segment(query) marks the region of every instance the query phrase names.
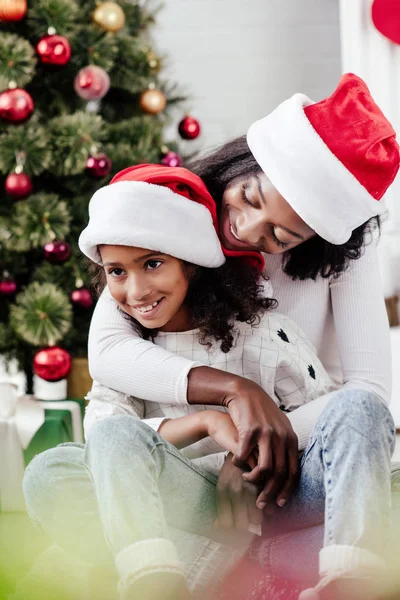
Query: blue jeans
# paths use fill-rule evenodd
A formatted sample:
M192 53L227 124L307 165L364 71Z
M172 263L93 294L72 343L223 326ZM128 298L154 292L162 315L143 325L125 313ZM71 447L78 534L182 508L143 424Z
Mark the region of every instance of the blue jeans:
M51 538L68 551L94 564L109 564L125 550L144 540L170 539L176 547L191 587L202 587L224 569L230 550L212 539L216 510L216 478L195 465L145 424L131 416L115 416L100 422L93 428L86 445L65 444L36 456L26 470L23 486L29 515ZM256 546L255 554L270 572L290 579L307 581L318 576L318 555L321 548L354 546L383 556L391 535L391 512L390 461L395 443L395 430L389 410L374 394L359 390L343 390L336 393L320 417L301 460L301 475L298 488L289 504L281 509L273 525L266 522L266 532ZM392 478L393 494L400 510L400 469L395 469Z

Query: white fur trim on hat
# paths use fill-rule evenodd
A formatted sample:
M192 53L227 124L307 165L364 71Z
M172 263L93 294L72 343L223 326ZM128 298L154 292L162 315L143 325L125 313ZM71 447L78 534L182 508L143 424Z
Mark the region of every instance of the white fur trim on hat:
M296 94L281 104L266 117L251 124L247 134L247 143L255 159L272 183L300 217L319 235L330 243L338 245L348 241L354 229L385 210L384 202L375 200L353 175L330 150L312 126L304 111L304 107L314 103L304 94Z
M79 247L84 254L97 264L102 261L97 247L102 244L133 246L158 251L200 266L214 268L222 265L225 261L220 242L213 224L211 213L205 206L184 197L163 186L134 181L122 181L101 188L94 194L89 204L89 223L79 237Z

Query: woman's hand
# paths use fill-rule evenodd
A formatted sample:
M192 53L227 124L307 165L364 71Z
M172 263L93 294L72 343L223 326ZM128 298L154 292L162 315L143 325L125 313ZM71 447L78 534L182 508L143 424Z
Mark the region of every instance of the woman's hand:
M249 460L252 455L257 458L257 466L249 473L243 473L243 477L249 482L254 483L263 488L257 501L260 508L271 502L276 502L282 507L292 495L297 484L300 473L297 438L287 417L264 390L252 381L211 367L203 366L192 368L188 376L188 389L187 396L189 404L223 405L227 408L238 433L238 447L233 460L236 466L251 466Z
M292 495L298 482L300 472L297 437L293 430L289 420L270 397L256 384L248 380L241 379L237 384L236 388L226 394L224 405L229 409L229 413L237 429L239 438L237 451L233 458L233 465L244 467L252 454L257 456L257 466L250 471L243 473L243 478L248 482L263 485L263 489L257 499L257 505L261 510L269 503L276 501L279 506L283 506Z
M244 481L242 470L234 465L232 461L232 454L229 454L220 472L217 484L217 520L216 524L218 528L226 530L234 528L242 532L255 531L260 528L263 518L263 511L256 506L256 501L258 494L257 488L254 484Z

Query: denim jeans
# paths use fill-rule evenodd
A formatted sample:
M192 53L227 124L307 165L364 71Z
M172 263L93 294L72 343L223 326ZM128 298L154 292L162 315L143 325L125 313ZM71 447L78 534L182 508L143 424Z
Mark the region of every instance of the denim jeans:
M216 517L216 478L195 465L145 424L131 416L114 416L94 425L86 445L64 444L36 456L26 470L23 487L29 515L51 538L68 551L93 564L109 564L125 550L143 540L168 539L175 543L191 587L202 587L221 572L231 557L230 549L214 541L213 525ZM291 501L281 509L273 524L266 522L264 535L254 547L254 555L271 573L291 579L308 581L318 573L318 555L321 548L354 547L368 551L375 555L384 555L391 531L390 461L395 442L395 430L389 410L374 394L359 390L342 390L335 394L320 417L301 460L301 475L299 485ZM395 503L400 510L400 471L396 469L392 475Z

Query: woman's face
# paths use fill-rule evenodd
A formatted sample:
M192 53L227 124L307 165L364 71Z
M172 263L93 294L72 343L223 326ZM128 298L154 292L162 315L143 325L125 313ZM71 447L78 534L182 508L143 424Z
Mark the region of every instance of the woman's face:
M190 324L187 311L184 302L189 286L188 278L184 271L184 262L178 259L155 251L133 247L113 245L101 245L99 249L110 293L123 311L135 319L145 328L166 331L180 331L190 329Z
M314 231L304 222L272 184L264 172L232 183L224 192L220 217L220 237L223 245L227 248L233 250L257 250L272 254L284 252L293 248L316 235Z

